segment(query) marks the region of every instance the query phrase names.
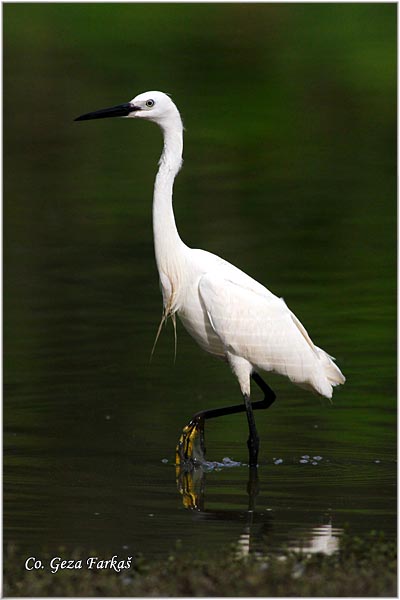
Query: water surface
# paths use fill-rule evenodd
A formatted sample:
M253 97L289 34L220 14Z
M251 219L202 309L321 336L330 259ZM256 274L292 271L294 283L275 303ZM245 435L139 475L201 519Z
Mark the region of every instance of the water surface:
M59 547L164 557L172 548L217 552L231 542L242 552L280 550L284 545L332 548L344 527L357 534L376 529L395 536L396 484L396 299L395 7L390 5L180 5L5 5L4 300L5 378L4 540L18 543L23 554ZM128 99L152 87L172 92L186 123L184 168L175 185L175 204L178 227L185 242L223 256L285 298L317 344L335 356L348 381L335 393L332 405L275 376L267 378L278 399L270 410L255 414L261 439L258 491L250 514L247 466L211 471L203 476L202 510L187 510L175 479L174 448L184 424L199 409L240 402L239 389L228 367L203 353L179 325L176 365L171 325L161 336L151 365L149 359L162 308L152 247L151 195L162 139L154 124L115 120L73 124L74 116ZM246 461L246 419L242 413L206 424L208 459ZM307 455L322 460L302 462Z

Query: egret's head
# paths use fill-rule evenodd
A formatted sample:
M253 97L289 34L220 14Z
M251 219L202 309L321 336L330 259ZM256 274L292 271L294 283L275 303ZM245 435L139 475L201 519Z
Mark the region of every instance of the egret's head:
M121 117L140 118L153 121L164 127L167 122L180 118L177 108L168 95L159 91L152 91L139 94L130 101L130 102L84 114L77 118L76 121L120 116Z
M174 116L178 113L177 108L168 95L162 92L156 91L152 91L139 94L129 102L134 109L128 116L137 118L141 118L159 122Z

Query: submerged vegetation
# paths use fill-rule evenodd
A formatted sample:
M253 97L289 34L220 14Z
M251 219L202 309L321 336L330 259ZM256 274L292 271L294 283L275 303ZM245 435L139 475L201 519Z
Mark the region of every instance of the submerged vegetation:
M216 558L182 555L178 552L161 561L153 562L143 558L135 558L131 569L117 573L111 570L60 570L54 574L47 570L26 571L22 564L17 564L19 552L15 546L8 546L4 559L4 584L3 595L8 597L101 596L111 597L214 596L261 596L278 597L282 596L339 597L391 597L397 594L396 543L375 532L363 538L343 536L339 552L330 556L287 551L278 555L253 555L238 557L234 550L221 553ZM76 550L70 558L82 559L82 553Z

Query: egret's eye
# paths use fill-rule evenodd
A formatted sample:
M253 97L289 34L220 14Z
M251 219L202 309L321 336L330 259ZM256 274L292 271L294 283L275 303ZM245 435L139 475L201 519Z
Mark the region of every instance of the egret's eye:
M147 100L145 104L146 104L146 107L150 108L154 106L155 102L154 100L150 99L148 100Z

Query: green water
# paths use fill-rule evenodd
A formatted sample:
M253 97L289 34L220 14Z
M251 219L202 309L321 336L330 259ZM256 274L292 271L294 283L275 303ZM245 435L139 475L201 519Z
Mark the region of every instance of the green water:
M217 552L226 542L278 549L288 543L295 546L326 531L338 535L345 526L357 534L378 528L395 537L396 475L396 6L387 4L217 4L213 5L75 4L5 4L4 17L4 540L19 543L23 557L59 546L102 549L105 553L163 555L175 546ZM175 479L174 448L184 423L199 409L240 402L238 386L228 367L203 353L179 325L176 365L171 325L163 332L151 365L148 361L162 310L152 244L151 211L152 188L162 136L153 124L117 119L74 124L74 116L125 101L148 88L169 91L180 108L185 124L185 163L175 185L175 212L183 241L225 257L283 297L319 345L335 356L348 381L335 392L333 406L275 376L266 378L279 398L269 411L256 413L261 442L258 494L253 515L248 513L247 466L205 474L202 511L185 510ZM243 413L207 423L207 458L247 461L247 425ZM322 456L317 465L299 462L303 455Z

